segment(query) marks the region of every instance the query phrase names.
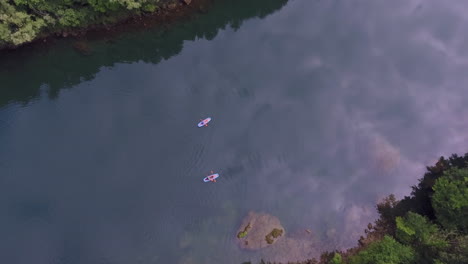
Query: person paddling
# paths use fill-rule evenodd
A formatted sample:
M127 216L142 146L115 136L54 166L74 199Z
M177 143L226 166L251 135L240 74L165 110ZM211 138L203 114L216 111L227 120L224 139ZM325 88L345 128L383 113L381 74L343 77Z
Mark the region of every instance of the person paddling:
M216 181L216 180L213 175L208 176L210 177L210 181L215 183ZM213 173L213 172L212 171L212 173Z
M217 182L216 179L217 177L218 179L219 175L217 172L215 175L213 171L211 171L211 174L207 176L202 180L205 182Z
M199 124L198 122L198 127L207 127L209 122L211 121L211 119L209 116L208 118L202 119L201 118Z

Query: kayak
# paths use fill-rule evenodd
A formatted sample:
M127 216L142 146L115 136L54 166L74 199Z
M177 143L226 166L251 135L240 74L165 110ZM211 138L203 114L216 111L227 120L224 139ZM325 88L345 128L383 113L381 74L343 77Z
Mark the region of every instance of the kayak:
M213 174L208 176L203 179L204 182L209 182L219 177L219 174L217 173L215 174Z
M198 127L208 126L206 125L212 120L210 119L212 118L208 117L204 119L198 123Z

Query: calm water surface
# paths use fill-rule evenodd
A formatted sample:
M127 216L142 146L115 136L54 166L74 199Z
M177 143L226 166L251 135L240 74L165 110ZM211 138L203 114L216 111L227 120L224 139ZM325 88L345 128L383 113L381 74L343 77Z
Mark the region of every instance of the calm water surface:
M71 39L60 41L47 48L28 50L0 57L0 263L17 264L172 263L236 263L263 258L274 260L299 259L313 256L320 250L354 246L366 225L375 218L375 201L391 193L401 197L410 193L410 187L439 156L466 152L468 137L468 37L466 33L468 5L466 1L407 0L385 1L356 0L342 1L276 0L272 1L220 0L206 13L187 23L181 23L166 30L158 29L130 33L111 39L90 41L92 55L84 56L73 51ZM242 251L232 242L241 219L251 210L272 214L280 219L287 232L287 242L255 253ZM206 184L201 181L212 169L222 174L217 184ZM197 120L207 116L214 118L209 128L196 128ZM310 238L298 238L305 228L313 230Z

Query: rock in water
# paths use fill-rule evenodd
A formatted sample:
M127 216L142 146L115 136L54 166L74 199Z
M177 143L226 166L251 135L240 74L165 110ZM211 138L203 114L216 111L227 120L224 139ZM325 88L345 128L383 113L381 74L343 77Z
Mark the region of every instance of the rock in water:
M280 222L278 218L271 215L261 213L249 212L249 214L243 219L242 224L239 228L236 237L237 242L240 248L253 250L263 248L269 245L273 244L278 240L285 235L285 231Z
M78 41L74 43L73 44L73 48L78 52L83 55L89 55L93 52L92 51L90 47L87 42L83 41Z

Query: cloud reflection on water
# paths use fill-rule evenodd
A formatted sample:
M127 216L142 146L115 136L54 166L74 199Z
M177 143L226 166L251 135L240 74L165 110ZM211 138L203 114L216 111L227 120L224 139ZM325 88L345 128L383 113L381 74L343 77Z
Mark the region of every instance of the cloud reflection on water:
M223 224L235 225L237 219L224 218L219 201L233 201L231 217L237 218L250 210L264 210L280 218L290 234L310 227L317 238L331 238L329 242L340 248L354 245L368 222L376 216L374 206L378 199L388 194L409 195L410 187L439 156L466 152L468 124L465 120L468 113L467 66L467 36L461 33L468 23L464 16L468 4L462 1L349 1L292 1L280 11L264 19L250 19L236 31L228 29L222 31L212 40L186 41L180 54L156 65L143 63L121 64L100 71L92 81L82 83L80 88L61 92L56 103L43 98L17 113L10 114L9 125L2 132L2 139L6 139L2 155L9 158L18 175L34 175L36 170L53 178L55 189L47 191L47 196L71 199L57 202L54 220L62 224L54 227L44 224L29 235L18 233L36 244L42 239L43 245L66 256L84 255L91 259L96 255L129 262L139 256L144 260L160 258L166 260L178 255L178 237L191 232L204 244L219 246L224 255L209 256L199 248L189 248L186 259L211 260L242 253L230 247L231 232ZM226 178L215 188L202 188L186 180L214 167L226 170ZM201 115L215 112L214 125L201 136L184 126ZM306 258L318 253L288 239L291 247L302 247L294 256L275 255L275 247L258 253L271 258ZM154 174L166 175L172 173L170 182L161 184ZM40 194L46 184L31 178L39 187L31 189ZM166 249L169 256L155 256L154 249ZM74 146L74 152L69 156L59 155L67 152L70 144ZM20 159L29 160L29 167L23 167ZM37 138L27 138L33 129ZM50 156L41 154L41 149L47 149ZM77 222L81 223L79 232L75 230ZM79 159L81 164L75 164L72 157ZM164 114L171 118L156 119ZM101 186L90 191L88 186ZM16 149L23 145L22 154ZM96 170L86 171L97 164ZM168 207L164 200L174 203ZM61 243L70 247L60 248Z

